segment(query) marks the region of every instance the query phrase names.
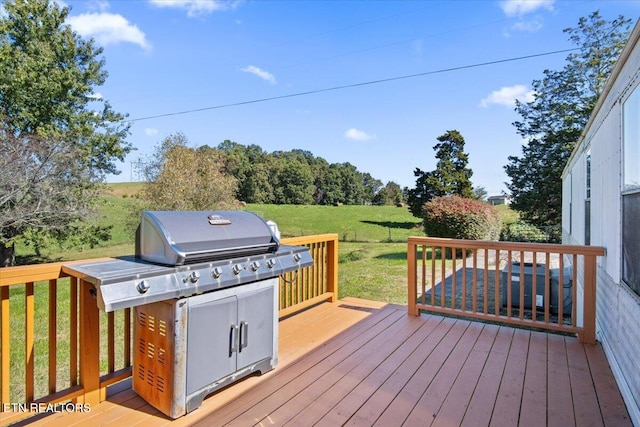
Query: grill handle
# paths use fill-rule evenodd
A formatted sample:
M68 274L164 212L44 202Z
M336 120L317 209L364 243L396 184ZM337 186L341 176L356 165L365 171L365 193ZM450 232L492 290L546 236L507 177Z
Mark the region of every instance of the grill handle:
M229 338L229 358L233 357L233 353L238 351L238 326L234 324L232 324L230 329Z
M240 324L240 337L239 339L240 343L239 347L238 352L242 352L242 349L247 347L248 345L248 322L243 320Z

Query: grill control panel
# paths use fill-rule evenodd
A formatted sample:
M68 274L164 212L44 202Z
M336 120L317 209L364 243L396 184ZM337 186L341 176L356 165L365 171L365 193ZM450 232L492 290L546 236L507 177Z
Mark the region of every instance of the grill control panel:
M276 277L284 273L310 266L314 263L308 248L301 246L287 246L281 245L278 251L246 257L227 259L173 267L152 264L132 257L100 262L71 264L64 266L65 270L75 274L82 274L87 282L92 283L96 288L99 308L108 312L174 298L181 298Z

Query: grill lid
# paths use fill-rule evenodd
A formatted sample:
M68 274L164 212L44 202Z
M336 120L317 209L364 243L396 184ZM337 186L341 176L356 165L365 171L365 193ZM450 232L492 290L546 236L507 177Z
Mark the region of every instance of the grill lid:
M242 211L143 211L136 241L136 255L146 261L171 266L182 265L187 263L274 252L278 250L279 242L269 225L261 218L253 213Z

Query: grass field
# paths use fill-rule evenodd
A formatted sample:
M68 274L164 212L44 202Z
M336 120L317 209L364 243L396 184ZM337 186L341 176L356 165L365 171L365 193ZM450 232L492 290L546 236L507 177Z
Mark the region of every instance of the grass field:
M339 237L339 293L340 297L351 296L386 302L405 304L407 299L406 290L406 241L409 236L424 236L420 220L414 217L406 207L384 206L346 206L278 205L249 204L244 209L276 222L283 237L332 233L337 233ZM45 258L41 262L125 255L134 253L134 230L139 221L140 200L136 197L144 185L140 183L105 184L97 224L113 226L111 239L95 248L63 248L52 246L42 251ZM499 209L504 222L514 222L518 216L503 205ZM32 247L18 246L17 250L22 259L34 259Z

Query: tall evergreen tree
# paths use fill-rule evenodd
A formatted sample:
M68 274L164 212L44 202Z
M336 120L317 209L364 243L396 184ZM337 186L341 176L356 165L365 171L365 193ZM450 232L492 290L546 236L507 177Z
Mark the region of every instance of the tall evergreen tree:
M433 147L438 160L435 171L426 172L416 168L414 172L416 178L416 187L409 190L408 201L410 210L414 216L423 218L423 205L435 197L450 195L456 195L467 198L473 197L473 192L471 179L472 171L468 166L468 154L464 152L465 140L457 130L450 130L436 139L440 142Z
M523 119L514 123L519 134L529 142L523 147L521 156L509 156L505 171L512 181L506 184L510 192L512 208L520 211L523 219L537 226L555 226L561 224L562 196L562 185L561 174L572 151L597 101L627 39L631 21L621 16L611 21L604 20L597 11L586 17L580 18L577 27L563 30L579 50L569 55L565 66L561 71L545 70L543 79L533 81L534 101L526 103L517 102L516 110Z

